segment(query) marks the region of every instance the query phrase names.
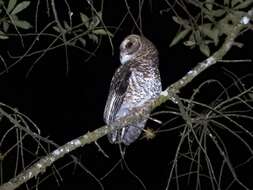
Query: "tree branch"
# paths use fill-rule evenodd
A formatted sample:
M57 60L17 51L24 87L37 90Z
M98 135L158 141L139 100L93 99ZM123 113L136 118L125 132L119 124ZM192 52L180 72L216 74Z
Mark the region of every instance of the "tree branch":
M44 157L27 169L18 175L7 182L0 186L0 190L10 190L15 189L32 178L36 176L40 173L41 173L45 172L46 168L51 165L57 160L61 158L68 153L80 147L95 141L110 132L110 128L106 126L104 126L99 128L92 132L89 132L69 142L58 148L51 153Z

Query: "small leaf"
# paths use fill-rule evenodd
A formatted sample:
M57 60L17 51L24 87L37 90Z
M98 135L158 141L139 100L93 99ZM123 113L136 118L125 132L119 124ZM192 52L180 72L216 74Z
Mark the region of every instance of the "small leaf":
M86 40L82 38L77 39L80 41L84 48L85 46L86 48Z
M16 26L23 29L28 29L32 28L32 26L29 22L22 20L14 20L14 22L15 26Z
M0 39L4 40L10 38L7 36L6 35L4 32L0 31Z
M97 15L101 20L102 16L102 12L100 10L98 13L97 11Z
M4 21L3 24L3 28L4 32L7 32L9 28L9 23L6 21Z
M224 0L224 5L227 6L229 5L230 0Z
M192 47L196 45L197 44L193 41L187 40L189 41L185 41L184 44L186 46Z
M30 1L24 1L20 3L14 8L14 9L11 13L12 15L13 13L13 15L18 13L25 9L26 8L30 5Z
M220 37L222 34L229 35L233 29L234 26L232 24L224 23L226 22L221 22L217 25L216 26L216 27L219 31L220 35L219 33Z
M248 7L252 2L252 0L247 0L241 3L235 7L233 8L236 9L243 9Z
M213 39L215 46L217 46L219 42L219 36L220 32L219 32L218 28L214 27L216 28L213 28L212 32L213 31L211 35L209 36L212 40Z
M249 92L249 96L253 101L253 92L251 92L250 94Z
M96 43L98 43L98 37L94 34L88 34L89 39L90 39Z
M213 8L213 6L214 0L206 0L205 4L207 8L207 9L211 11Z
M172 18L174 21L175 22L180 25L182 25L186 28L190 28L189 25L189 21L186 20L181 18L182 17L174 16Z
M182 19L180 17L176 16L172 16L173 21L176 22L176 23L181 25L182 21Z
M212 13L212 15L216 16L214 17L219 17L223 16L226 12L226 10L222 9L216 9L218 10L213 10Z
M86 15L81 12L80 15L81 19L84 24L86 28L89 28L89 19Z
M191 31L190 29L186 29L182 31L177 34L172 41L169 46L171 47L178 43L180 40L184 39L187 34Z
M203 24L199 26L199 30L206 35L210 35L209 34L211 31L211 23L206 23L208 24Z
M201 33L198 29L197 31L193 32L194 38L198 45L199 44L203 41L202 35L201 37Z
M100 18L97 16L95 16L91 18L91 20L89 28L91 28L91 29L96 27L96 25L97 27L100 22Z
M208 57L210 54L210 50L208 46L204 43L201 43L199 47L201 52Z
M108 35L112 37L114 35L108 31L106 31L103 29L95 29L97 30L93 30L92 33L99 35Z
M59 30L58 26L54 26L52 27L56 32L60 33L60 28Z
M196 41L194 35L195 37L194 32L192 32L191 35L190 35L188 40L184 42L184 45L190 47L190 48L194 48L196 45Z
M9 1L6 11L9 13L12 11L15 6L17 2L17 0L9 0Z
M63 21L64 27L66 30L71 30L71 28L67 22L65 21Z
M199 26L199 29L202 33L203 34L208 37L214 41L215 45L217 45L219 40L218 36L219 34L219 30L216 28L212 28L212 24L208 23L207 24L203 24Z

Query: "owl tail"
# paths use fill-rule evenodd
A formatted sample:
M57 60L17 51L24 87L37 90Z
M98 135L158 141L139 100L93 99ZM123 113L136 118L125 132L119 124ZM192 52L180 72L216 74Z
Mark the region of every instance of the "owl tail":
M125 127L120 130L113 131L112 133L108 134L108 138L111 143L124 143L125 145L129 145L137 139L140 135L142 131L145 126L147 120L145 120L141 122L136 124L137 125L130 125Z

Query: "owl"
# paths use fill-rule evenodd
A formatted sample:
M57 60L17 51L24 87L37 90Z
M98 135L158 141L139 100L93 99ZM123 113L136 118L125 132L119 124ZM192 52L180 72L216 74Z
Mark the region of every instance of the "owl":
M120 59L121 65L116 71L111 81L109 93L104 112L104 121L109 126L113 124L118 119L130 114L133 108L144 106L144 105L158 97L162 90L159 69L158 70L159 63L158 52L153 43L146 38L142 36L132 34L126 37L120 45ZM122 127L118 130L116 130L108 134L108 138L111 143L122 143L126 145L129 145L139 137L147 121L147 115L136 122L125 123L115 127ZM147 112L148 116L152 110L148 110Z

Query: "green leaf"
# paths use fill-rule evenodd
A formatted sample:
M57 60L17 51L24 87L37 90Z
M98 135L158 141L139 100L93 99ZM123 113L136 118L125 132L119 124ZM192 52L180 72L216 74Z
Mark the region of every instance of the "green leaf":
M194 48L196 45L195 35L193 31L191 34L192 35L190 35L188 40L184 42L184 45L190 47L190 48Z
M213 8L213 6L214 0L206 0L205 5L206 6L208 10L212 10Z
M209 34L211 31L211 23L206 23L208 24L203 24L199 26L199 30L206 35L210 35Z
M98 37L94 34L88 34L89 39L90 39L96 43L98 43Z
M226 13L226 10L222 9L216 9L218 10L213 10L212 12L212 16L213 15L216 17L220 17Z
M92 33L99 35L108 35L112 37L114 35L108 31L107 31L103 29L95 29L97 30L93 30Z
M253 101L253 92L251 92L250 91L249 96Z
M90 23L89 28L91 28L91 29L96 27L96 25L97 27L100 22L100 18L97 16L95 16L91 18L91 22Z
M172 18L174 21L175 22L180 25L182 25L186 28L190 28L189 23L190 22L185 19L181 19L183 18L177 16L173 16Z
M60 33L60 28L59 30L58 26L54 26L52 27L56 32Z
M22 20L14 20L14 22L15 26L16 26L23 29L28 29L32 28L32 26L29 22Z
M235 7L233 8L236 9L242 9L247 8L251 3L252 5L252 0L247 0L241 3Z
M199 29L202 33L203 34L208 37L214 41L215 45L217 45L219 41L219 30L215 27L216 28L212 28L212 24L210 23L206 23L208 24L203 24L199 26Z
M180 17L176 16L172 16L173 21L180 25L182 24L182 19Z
M187 40L189 41L185 41L184 44L186 46L192 47L196 45L197 44L193 41Z
M86 40L82 38L77 39L80 41L84 48L85 46L86 48Z
M26 8L30 5L30 1L24 1L20 3L14 8L14 10L10 13L12 14L16 14L20 12Z
M203 39L201 35L201 33L198 29L197 31L193 32L195 41L197 42L197 44L201 43Z
M66 30L71 30L71 28L67 22L65 21L63 21L64 27Z
M229 5L230 0L224 0L224 5L227 6Z
M213 28L212 32L213 31L211 35L209 36L212 40L213 39L215 46L217 46L219 42L219 36L220 32L219 32L218 28L214 27L216 28Z
M100 10L97 14L97 15L101 20L102 16L102 12Z
M80 12L80 17L86 28L89 28L89 19L84 13Z
M9 23L6 21L4 21L3 24L3 28L4 32L7 32L9 28Z
M10 38L7 36L6 35L4 32L0 31L0 39L4 40Z
M204 43L201 43L199 47L201 52L208 57L210 54L210 50L208 46Z
M186 29L182 31L177 34L172 41L169 46L171 47L178 43L180 40L184 39L187 34L191 31L190 29Z
M10 13L13 9L15 6L17 2L17 0L9 0L9 2L7 8L7 12Z

